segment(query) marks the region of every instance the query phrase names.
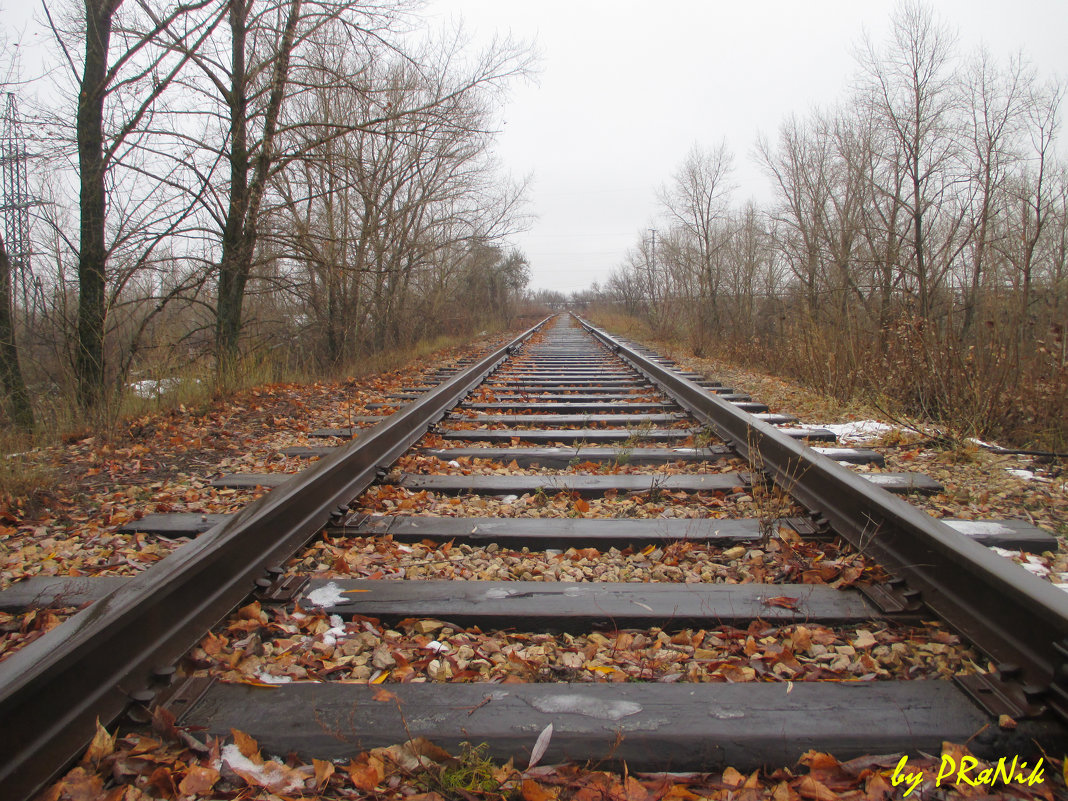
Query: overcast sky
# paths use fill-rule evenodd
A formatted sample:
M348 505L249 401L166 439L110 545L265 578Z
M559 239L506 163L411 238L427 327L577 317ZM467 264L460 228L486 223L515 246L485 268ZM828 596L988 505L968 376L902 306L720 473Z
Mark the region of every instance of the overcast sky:
M537 85L517 86L506 109L499 155L513 176L532 175L531 210L536 216L529 230L514 239L531 260L533 287L573 291L604 280L657 216L656 189L670 178L694 142L714 145L724 138L735 155L736 200L769 198L767 181L750 156L758 132L773 138L785 116L843 100L855 67L854 52L864 32L882 42L894 2L887 0L665 0L658 2L591 2L587 0L433 0L426 11L435 19L463 18L474 37L486 40L496 32L536 41L543 58ZM932 7L958 34L961 53L972 52L982 41L999 59L1023 50L1043 75L1068 75L1068 0L933 0Z
M506 34L535 43L542 56L537 82L515 86L504 114L498 156L514 177L531 176L531 228L514 239L532 264L532 286L571 292L602 281L657 220L656 189L668 180L695 142L714 147L722 139L735 154L735 200L770 198L768 182L750 156L759 132L773 138L785 116L844 100L855 66L854 53L865 30L877 42L883 41L895 0L661 0L657 3L622 0L430 0L423 12L431 29L462 19L476 43ZM1068 0L930 0L936 14L958 33L959 53L971 53L983 42L999 60L1023 50L1042 75L1068 77ZM38 1L0 0L0 16L9 38L32 45L46 34L27 20L41 16Z

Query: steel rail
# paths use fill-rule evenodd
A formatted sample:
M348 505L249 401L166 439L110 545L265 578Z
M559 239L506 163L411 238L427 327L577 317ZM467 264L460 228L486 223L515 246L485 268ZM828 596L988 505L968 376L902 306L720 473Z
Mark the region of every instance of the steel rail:
M764 472L811 512L824 518L837 533L908 584L905 595L924 604L993 659L1002 678L1012 678L1035 714L1049 708L1068 721L1068 594L993 553L914 506L865 480L859 475L783 434L578 317L583 327L721 437L730 442L751 465Z
M288 558L326 524L331 516L371 485L380 471L387 468L550 318L545 319L505 346L499 348L349 443L244 509L232 519L209 530L0 664L0 799L28 799L81 755L93 736L97 720L106 725L115 719L198 641L254 591L269 569Z

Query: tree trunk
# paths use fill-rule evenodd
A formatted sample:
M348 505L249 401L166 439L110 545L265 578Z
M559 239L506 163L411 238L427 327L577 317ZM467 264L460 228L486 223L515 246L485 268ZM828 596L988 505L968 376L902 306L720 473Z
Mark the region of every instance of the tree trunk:
M96 408L103 398L105 378L104 348L106 259L105 228L106 207L103 144L103 105L106 92L107 60L113 14L122 0L86 0L86 45L84 66L78 102L77 131L80 183L80 235L78 269L79 291L77 346L75 365L78 404L85 410Z
M248 178L249 164L247 140L247 119L248 107L245 47L249 6L245 0L231 0L229 18L232 35L232 81L227 99L230 115L230 186L229 203L222 238L222 256L220 266L216 318L216 350L218 377L224 381L237 355L244 291L247 280L246 261L243 251L245 221L248 207Z
M290 0L287 20L272 69L270 95L264 115L264 128L254 164L249 159L246 47L248 13L253 0L230 0L230 21L232 32L232 71L231 88L227 99L231 116L230 136L231 140L230 162L231 174L230 199L223 233L217 304L216 333L217 365L218 375L224 379L237 358L239 337L242 326L242 309L246 286L251 273L257 238L260 206L270 170L275 158L273 151L278 119L284 97L297 23L300 17L301 0Z

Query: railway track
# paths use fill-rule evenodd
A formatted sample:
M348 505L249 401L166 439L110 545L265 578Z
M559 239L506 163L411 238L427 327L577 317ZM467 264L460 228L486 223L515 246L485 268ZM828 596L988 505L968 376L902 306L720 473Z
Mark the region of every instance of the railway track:
M856 473L848 465L879 460L874 452L836 447L829 432L812 429L569 316L549 320L431 385L413 387L389 401L402 406L369 429L345 427L321 433L357 437L342 447L294 449L294 455L320 457L299 474L223 475L219 487L275 486L267 496L235 516L148 516L136 524L143 531L200 536L133 579L31 579L0 594L0 608L94 603L0 664L0 796L27 799L80 756L96 726L163 705L184 725L214 733L248 731L266 750L331 760L421 735L448 749L485 741L492 756L525 760L539 737L551 732L544 761L612 759L637 770L701 770L790 765L811 747L845 756L937 749L942 741L966 742L979 755L1064 753L1068 715L1068 597L990 552L966 533L1018 546L1042 535L994 521L986 528L933 520L898 495L938 489L922 474ZM261 609L329 618L333 643L362 637L367 651L328 669L300 670L315 681L226 683L199 644L209 630L254 598ZM882 657L913 632L940 632L941 670L890 669ZM345 556L380 541L426 557L420 567L384 563L381 578L348 578ZM507 552L508 576L485 567L484 554ZM491 630L514 637L505 650L487 642ZM528 647L556 656L540 665L524 654ZM815 630L827 642L805 645Z

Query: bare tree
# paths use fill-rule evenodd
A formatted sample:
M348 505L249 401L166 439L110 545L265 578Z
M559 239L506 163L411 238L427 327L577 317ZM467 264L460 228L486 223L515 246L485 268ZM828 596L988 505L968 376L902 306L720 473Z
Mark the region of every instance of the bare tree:
M1013 269L1013 279L1017 286L1018 329L1024 342L1034 337L1031 311L1037 254L1051 216L1059 189L1056 178L1058 174L1054 148L1059 125L1059 112L1065 89L1055 81L1044 85L1028 86L1025 104L1025 119L1023 125L1027 142L1021 158L1022 169L1010 185L1007 198L1009 218L1016 220L1016 229L1005 240L1001 249Z
M398 0L364 3L353 0L231 0L227 48L218 43L213 51L189 54L201 73L199 79L190 78L188 85L211 110L209 117L218 128L195 145L204 164L201 183L213 186L212 193L203 193L206 216L218 232L218 287L216 311L216 353L221 375L237 355L246 291L254 269L273 178L330 140L361 132L391 134L389 128L432 114L448 115L450 104L469 91L503 82L526 71L530 60L526 50L509 42L491 47L462 74L452 69L446 78L429 65L421 78L434 91L414 97L415 105L391 105L366 74L374 59L386 52L399 52L386 40L400 24L406 4ZM372 100L364 115L316 120L302 119L287 112L294 99L323 88L338 88ZM281 145L299 142L299 151L286 151ZM341 56L348 51L363 63ZM415 59L408 59L414 70L419 70ZM220 182L218 170L227 173Z
M104 342L106 327L109 260L120 242L108 240L108 179L118 183L114 173L151 134L145 128L156 104L194 51L206 40L222 17L220 11L194 22L195 13L210 8L212 0L197 0L168 9L157 9L150 0L133 2L128 16L118 17L122 0L85 0L83 13L64 31L56 21L47 2L44 6L52 31L78 89L75 129L79 183L79 238L77 243L79 296L75 366L78 402L86 411L98 407L104 395L106 378ZM186 55L162 44L163 33L185 44ZM84 44L84 55L79 64L71 51L77 42ZM113 34L118 34L119 47L113 52Z
M266 228L284 249L303 254L310 266L307 298L315 329L325 334L324 352L330 364L355 348L375 351L410 340L426 324L446 314L454 282L471 280L471 269L486 262L484 254L496 250L493 244L521 221L517 211L523 190L500 178L495 162L487 156L494 105L486 93L473 86L462 92L442 92L442 85L458 80L447 68L456 56L447 50L422 54L420 65L441 65L435 69L415 69L407 59L384 57L366 65L361 72L363 90L342 86L306 93L293 104L293 115L313 124L290 130L290 149L304 154L274 180L282 205ZM324 140L319 132L328 125L348 126L352 120L381 118L383 108L424 109ZM493 258L494 271L509 272L511 260Z
M696 324L694 335L699 347L705 343L708 335L718 323L717 297L722 277L719 267L719 254L726 241L723 223L727 213L730 193L733 188L729 181L733 159L724 142L710 151L695 144L670 183L660 191L659 199L672 225L686 236L686 254L679 266L690 269L696 281Z
M970 179L968 238L971 255L968 266L970 274L964 293L964 313L961 326L962 333L967 333L975 318L980 298L980 290L986 277L991 246L997 228L995 220L1010 171L1020 155L1014 145L1021 128L1026 107L1028 87L1033 79L1019 59L1013 61L1006 70L999 69L985 48L979 51L964 75L963 92L967 113L965 123L965 143L967 159L972 168Z
M778 226L780 247L787 255L787 260L794 274L801 283L809 313L815 315L821 307L821 290L824 254L820 239L821 220L830 201L827 195L828 185L820 176L828 166L830 155L826 142L816 138L817 132L811 124L806 124L791 116L780 126L777 150L764 137L758 138L757 149L758 158L775 184L779 201L771 213Z
M909 219L911 256L909 265L918 313L925 320L931 316L933 295L942 284L957 253L957 233L963 220L963 213L953 205L959 155L959 132L956 125L958 101L953 69L953 35L935 19L930 8L915 1L901 4L891 17L891 39L883 52L868 40L859 58L865 78L860 87L860 100L885 136L884 150L878 154L885 174L893 178L901 170L903 182L883 180L884 175L875 174L876 191L891 195Z

